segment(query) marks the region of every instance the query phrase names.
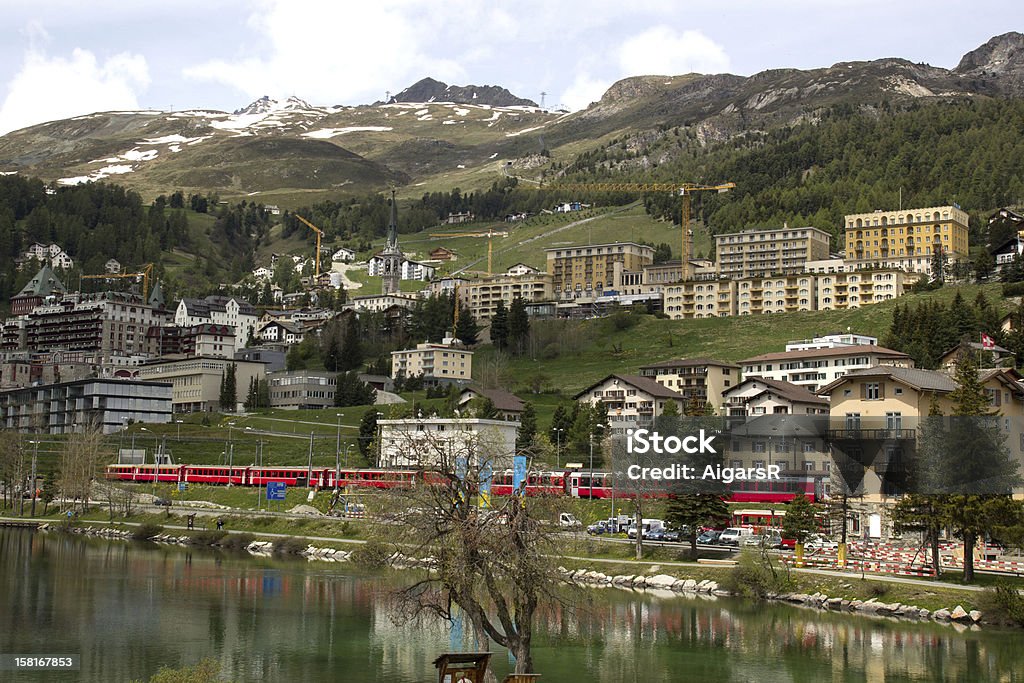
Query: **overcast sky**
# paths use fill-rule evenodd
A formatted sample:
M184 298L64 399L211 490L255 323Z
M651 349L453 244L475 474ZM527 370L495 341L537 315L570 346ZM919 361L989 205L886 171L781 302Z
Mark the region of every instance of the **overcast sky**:
M87 0L0 0L0 133L41 122L104 110L205 108L232 111L265 94L277 97L296 95L318 105L371 103L428 75L451 84L495 84L539 102L543 91L548 107L584 108L617 79L632 75L730 72L743 75L778 67L815 68L845 61L897 56L946 68L955 67L961 56L999 33L1024 30L1024 2L1017 0L735 0L726 3L655 0L373 0L366 2L307 0Z

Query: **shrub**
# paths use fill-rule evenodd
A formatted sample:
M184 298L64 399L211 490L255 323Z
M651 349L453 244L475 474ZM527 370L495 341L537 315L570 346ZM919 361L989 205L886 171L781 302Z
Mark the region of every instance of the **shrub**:
M1014 283L1010 283L1004 284L1002 288L1003 296L1006 297L1020 296L1024 295L1024 282L1016 282Z
M158 535L163 531L163 527L159 525L146 523L136 527L131 536L134 540L149 540Z
M213 659L207 658L194 665L176 669L163 666L150 679L150 683L213 683L219 680L220 665Z
M629 329L635 326L639 323L639 317L633 313L619 312L610 316L609 319L614 330L621 331Z
M305 540L293 537L276 538L273 542L273 552L276 554L286 554L297 555L305 551L308 546Z
M370 540L354 549L351 554L350 561L354 564L358 566L370 569L381 569L388 565L391 553L383 542L374 540Z
M880 598L886 595L889 591L889 586L881 583L872 582L868 590L869 595L874 598Z
M230 534L219 543L223 547L230 550L239 551L245 550L254 540L256 538L251 534L244 533L240 534Z
M985 615L987 619L997 622L1015 624L1019 626L1024 626L1024 594L1012 584L1006 583L999 583L992 589L985 590L979 600L979 608Z
M726 577L723 583L723 588L733 594L754 599L761 600L788 589L791 583L788 573L784 568L777 567L769 555L762 556L744 549L737 565Z

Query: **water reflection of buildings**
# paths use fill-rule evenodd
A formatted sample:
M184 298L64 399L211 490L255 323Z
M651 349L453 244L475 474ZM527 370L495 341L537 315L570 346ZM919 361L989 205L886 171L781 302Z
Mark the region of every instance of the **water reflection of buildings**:
M179 665L212 654L219 658L227 680L371 681L397 683L426 680L432 658L450 647L447 627L394 624L385 595L408 575L382 579L346 575L344 567L236 558L173 548L146 549L133 545L53 535L0 532L0 651L17 652L34 642L83 654L82 680L100 681L148 679L160 664ZM1024 661L1017 634L957 632L949 626L907 623L728 600L706 600L589 590L572 597L572 607L553 603L543 608L535 639L535 662L548 681L590 680L599 682L699 680L703 681L846 680L1019 680Z

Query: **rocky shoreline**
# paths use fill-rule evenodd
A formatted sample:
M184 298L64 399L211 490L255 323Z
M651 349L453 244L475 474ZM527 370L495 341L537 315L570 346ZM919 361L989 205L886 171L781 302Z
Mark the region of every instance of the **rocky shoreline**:
M983 614L976 610L967 611L962 606L932 611L912 605L879 602L873 598L864 600L833 597L817 592L812 594L794 593L768 594L767 599L797 606L825 611L853 613L868 616L880 616L913 621L927 621L964 626L975 626L983 622ZM649 575L610 575L587 569L570 570L559 566L558 571L566 583L583 586L620 588L624 590L667 591L677 594L687 594L712 599L735 596L722 588L716 581L705 579L700 581L663 574ZM133 531L101 526L78 526L68 527L57 524L41 524L39 531L68 531L79 534L110 539L132 540ZM310 561L346 562L351 560L351 551L309 545L297 554ZM397 552L388 557L388 565L396 569L428 569L435 565L433 558L413 558ZM253 541L243 548L252 555L268 557L274 554L274 543L270 541ZM149 539L153 542L186 546L192 544L192 537L188 535L159 534Z
M766 598L773 601L825 611L854 613L870 616L882 616L915 621L929 620L939 623L966 625L982 624L983 614L976 610L967 611L960 604L950 609L940 609L933 612L916 606L897 603L883 603L873 598L866 600L839 598L817 592L812 594L794 593L769 594ZM717 582L709 580L682 579L664 574L651 576L639 575L608 575L590 570L569 570L559 566L559 571L567 582L581 585L606 586L630 590L645 590L656 589L682 593L702 594L715 597L734 596L730 592L720 588Z

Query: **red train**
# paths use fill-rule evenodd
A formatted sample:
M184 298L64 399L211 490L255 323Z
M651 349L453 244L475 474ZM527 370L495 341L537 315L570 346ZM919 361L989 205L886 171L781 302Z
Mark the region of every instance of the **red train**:
M107 466L106 478L123 481L152 482L173 483L181 482L219 485L262 486L270 482L283 482L291 486L305 486L333 489L336 483L336 469L321 467L273 467L198 465L160 465L154 474L154 465L133 465L117 464ZM525 493L529 496L568 496L579 498L603 499L630 495L614 491L610 473L581 470L533 471L528 474ZM803 476L785 476L773 482L737 481L732 485L730 502L783 503L802 493L811 500L821 500L821 477ZM414 470L386 469L342 469L337 474L337 487L357 486L385 489L411 486L420 481L429 481L430 473ZM511 470L494 473L491 488L492 495L507 496L512 494L513 475Z

